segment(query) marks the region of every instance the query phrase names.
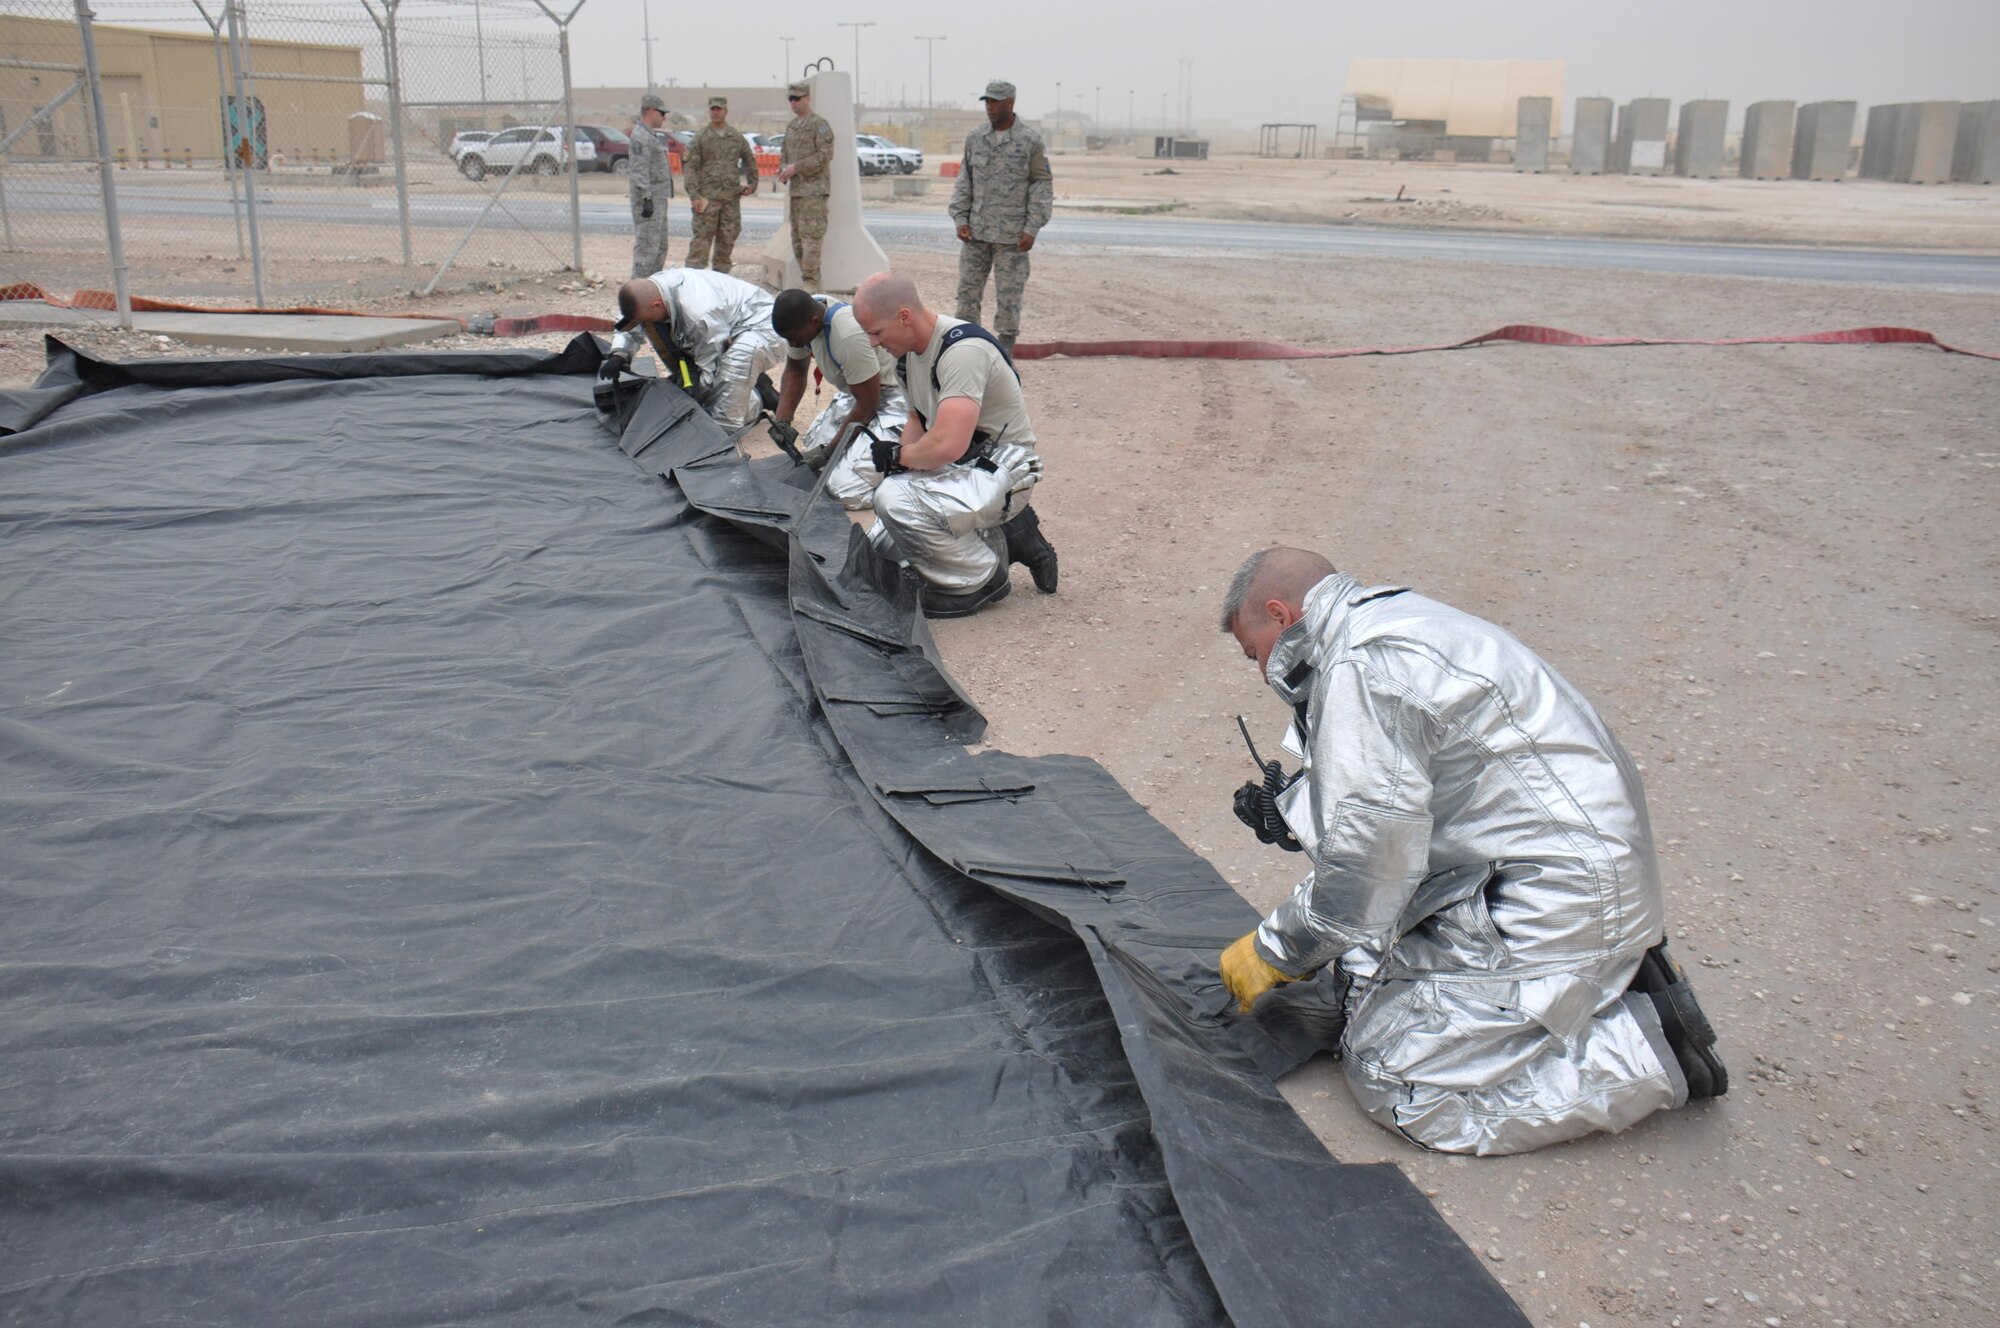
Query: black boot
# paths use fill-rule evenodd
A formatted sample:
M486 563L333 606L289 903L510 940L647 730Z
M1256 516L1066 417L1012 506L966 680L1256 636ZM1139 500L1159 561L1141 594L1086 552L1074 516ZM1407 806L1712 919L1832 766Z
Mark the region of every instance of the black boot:
M1032 507L1027 507L1009 519L1001 528L1006 541L1008 562L1026 566L1038 591L1044 594L1054 594L1058 588L1058 553L1041 532L1038 515Z
M1647 995L1653 1002L1667 1040L1687 1080L1690 1100L1721 1096L1728 1090L1728 1073L1715 1051L1716 1036L1712 1026L1699 1006L1685 972L1668 952L1665 938L1646 952L1628 990Z
M1013 361L1015 345L1018 333L997 333L996 338L1004 349L1009 362Z
M933 619L946 619L967 617L987 606L1005 598L1011 590L1007 564L1002 563L985 584L968 592L952 593L927 585L921 590L921 604L926 617Z

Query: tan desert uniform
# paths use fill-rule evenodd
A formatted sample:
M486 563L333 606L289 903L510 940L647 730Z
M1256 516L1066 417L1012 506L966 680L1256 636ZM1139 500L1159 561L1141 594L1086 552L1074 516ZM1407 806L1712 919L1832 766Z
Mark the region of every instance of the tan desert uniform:
M795 167L788 185L788 208L793 252L801 270L803 287L810 292L819 292L822 286L821 253L827 226L829 175L834 142L830 124L815 112L794 117L786 127L780 164ZM793 95L810 95L809 83L793 83L788 90Z
M711 267L710 252L713 248L713 270L725 273L731 271L734 245L741 231L741 198L746 188L754 189L758 181L757 165L754 153L743 134L725 122L722 126L705 125L690 143L684 162L684 176L690 200L706 200L692 219L692 236L685 266L698 269ZM709 106L727 108L726 98L712 97Z

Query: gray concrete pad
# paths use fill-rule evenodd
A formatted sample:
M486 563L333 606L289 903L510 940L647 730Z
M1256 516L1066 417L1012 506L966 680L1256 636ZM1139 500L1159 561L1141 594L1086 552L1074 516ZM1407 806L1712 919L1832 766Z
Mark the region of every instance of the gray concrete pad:
M141 311L132 315L135 330L191 344L243 349L312 352L367 351L412 344L459 334L463 330L456 320L329 315L206 313ZM115 326L117 316L109 311L62 308L35 301L0 301L0 326Z

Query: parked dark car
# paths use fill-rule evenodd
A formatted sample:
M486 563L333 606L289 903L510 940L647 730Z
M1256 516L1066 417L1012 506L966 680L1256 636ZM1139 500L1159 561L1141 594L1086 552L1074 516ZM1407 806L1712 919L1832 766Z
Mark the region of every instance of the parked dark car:
M596 148L597 170L622 175L630 172L630 139L625 133L614 128L591 124L578 124L576 128L580 134L590 139Z

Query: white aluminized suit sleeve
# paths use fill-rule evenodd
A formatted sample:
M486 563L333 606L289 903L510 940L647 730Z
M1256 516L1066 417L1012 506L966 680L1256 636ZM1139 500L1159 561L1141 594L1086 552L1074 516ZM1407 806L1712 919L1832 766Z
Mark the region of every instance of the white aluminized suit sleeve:
M1308 771L1311 814L1319 835L1312 872L1258 929L1258 947L1281 971L1300 976L1317 970L1358 945L1381 955L1395 942L1397 922L1429 870L1431 830L1429 761L1438 741L1435 716L1425 707L1372 672L1363 662L1350 659L1333 664L1314 680L1311 697Z

